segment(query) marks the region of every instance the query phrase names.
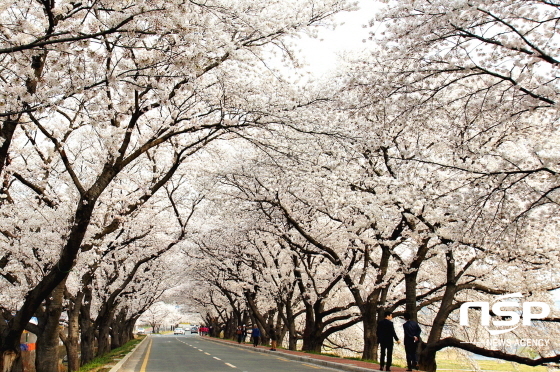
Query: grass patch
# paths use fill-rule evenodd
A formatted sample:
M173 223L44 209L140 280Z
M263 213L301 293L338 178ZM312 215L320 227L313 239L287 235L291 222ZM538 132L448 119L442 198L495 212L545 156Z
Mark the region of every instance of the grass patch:
M546 372L548 368L544 366L534 367L515 363L499 361L475 360L474 363L481 369L487 371L512 372ZM461 363L461 362L446 360L437 360L438 369L445 369L450 371L448 372L457 371L466 371L464 370L472 371L473 369L472 365L467 362Z
M486 360L474 359L469 362L465 357L454 350L444 351L445 352L438 353L437 361L438 369L446 369L446 372L461 371L461 372L474 370L473 365L476 365L479 369L487 371L504 372L547 372L547 367L543 366L534 367L521 364L497 360Z
M139 336L138 338L130 341L121 347L117 348L102 356L94 358L92 361L79 368L78 372L105 372L111 369L105 367L110 364L115 364L118 362L114 359L121 359L125 357L135 346L145 338L145 336Z

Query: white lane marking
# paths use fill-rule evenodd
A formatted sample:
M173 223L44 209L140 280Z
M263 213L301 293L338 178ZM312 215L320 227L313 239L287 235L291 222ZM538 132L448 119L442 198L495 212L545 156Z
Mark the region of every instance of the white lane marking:
M226 365L232 368L237 368L237 367L229 363L225 363Z
M209 353L205 352L206 355L212 355Z
M202 352L204 351L201 349L197 349Z
M213 357L214 359L222 361L220 360L222 359L215 357Z

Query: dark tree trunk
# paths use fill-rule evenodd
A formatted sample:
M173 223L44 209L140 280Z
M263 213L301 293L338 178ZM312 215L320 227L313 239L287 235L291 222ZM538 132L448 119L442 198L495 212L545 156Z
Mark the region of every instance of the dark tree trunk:
M365 306L370 309L362 315L363 319L364 335L364 348L362 356L362 359L369 360L377 360L377 349L378 345L377 340L377 307L371 306Z
M111 322L108 318L106 322L100 321L101 325L99 326L98 331L97 343L98 347L96 355L98 356L102 356L107 353L111 350L110 345L110 334Z
M306 305L306 315L305 326L303 334L303 343L302 350L305 351L321 352L321 350L324 340L325 339L321 337L322 335L323 326L321 322L317 320L316 316L319 311L319 314L322 307L320 304L316 303L313 307Z
M79 326L80 310L83 298L83 292L79 292L75 298L70 298L70 303L67 311L68 317L68 330L67 335L63 338L63 342L66 349L68 362L68 371L71 372L76 371L80 368L79 353Z
M437 352L426 350L426 344L422 342L419 346L418 358L418 362L420 370L428 372L437 372L436 353Z
M65 283L65 280L60 283L46 300L45 313L42 320L43 324L39 324L41 331L37 335L35 361L35 368L37 372L58 372L59 364L59 354L58 350L59 340L59 334L60 330L59 323L62 311L62 306Z
M227 339L236 339L236 322L234 317L232 316L231 316L226 319L226 321L224 325L224 338Z
M91 319L91 303L92 297L91 290L87 286L84 290L84 301L81 307L79 320L80 326L80 341L81 357L80 364L83 365L93 360L95 353L95 330L94 325Z
M309 330L304 330L303 343L302 351L321 352L324 340L322 336L321 338L322 333L321 331L315 327Z
M437 351L425 347L440 340L442 335L446 320L453 309L453 303L457 290L457 278L455 274L455 262L452 251L446 252L447 264L447 277L445 291L438 312L435 317L432 326L427 342L427 345L423 345L422 351L418 354L419 362L419 368L425 371L430 372L437 371L436 357Z
M284 321L286 330L288 334L288 350L297 350L297 343L298 337L295 323L296 315L294 314L292 305L290 301L291 299L291 295L285 305L286 313ZM283 340L284 335L278 340Z
M126 321L126 325L124 329L124 343L126 343L133 339L134 339L134 329L136 322L138 318L137 316L131 318Z
M127 342L125 332L126 334L126 316L127 310L123 308L119 312L115 318L112 322L112 325L110 333L111 337L111 349L117 348L123 345Z

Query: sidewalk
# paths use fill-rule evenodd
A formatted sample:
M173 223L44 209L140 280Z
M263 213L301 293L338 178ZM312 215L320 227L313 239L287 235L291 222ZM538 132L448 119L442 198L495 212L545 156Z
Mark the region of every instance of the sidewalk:
M281 349L277 349L277 351L270 351L268 346L260 346L256 348L249 344L239 344L235 341L210 337L204 337L205 340L221 343L225 343L239 347L261 352L273 354L289 359L315 364L343 371L358 372L362 372L379 371L379 365L377 364L362 361L333 357ZM406 371L406 368L402 368L393 366L390 371L398 372L402 372Z

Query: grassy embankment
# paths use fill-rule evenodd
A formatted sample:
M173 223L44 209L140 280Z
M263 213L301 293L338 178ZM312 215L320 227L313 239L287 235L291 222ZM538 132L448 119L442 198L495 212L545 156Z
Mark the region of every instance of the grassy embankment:
M147 336L138 336L138 338L130 341L124 345L118 348L111 351L105 355L94 359L89 363L81 367L77 372L104 372L109 371L112 366L118 363L118 361L126 356L137 344L143 340Z

